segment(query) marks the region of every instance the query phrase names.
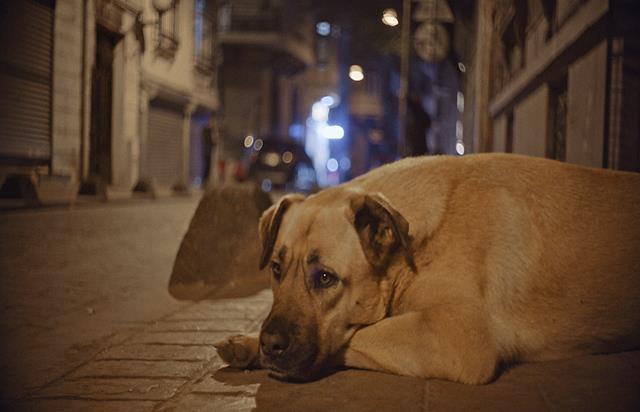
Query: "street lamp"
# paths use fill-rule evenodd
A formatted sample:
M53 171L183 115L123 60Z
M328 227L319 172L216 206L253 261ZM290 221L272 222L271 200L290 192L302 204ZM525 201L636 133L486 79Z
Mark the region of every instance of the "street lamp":
M383 12L382 18L382 22L386 25L393 27L398 25L399 23L398 17L397 13L395 9L385 9Z
M349 72L349 76L352 80L357 82L362 80L364 79L364 75L362 67L358 65L352 65Z

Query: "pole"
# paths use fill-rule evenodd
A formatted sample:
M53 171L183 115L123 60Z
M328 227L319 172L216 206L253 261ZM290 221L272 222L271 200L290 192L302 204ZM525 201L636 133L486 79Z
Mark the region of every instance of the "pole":
M407 104L409 76L410 54L410 39L411 17L411 0L403 0L403 7L401 41L400 83L399 98L399 130L398 151L399 157L405 157L407 154L406 136L407 122Z

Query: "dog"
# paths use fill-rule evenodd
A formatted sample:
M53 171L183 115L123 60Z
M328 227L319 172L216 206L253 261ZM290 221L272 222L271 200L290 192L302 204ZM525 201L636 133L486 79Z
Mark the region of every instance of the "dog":
M274 302L258 336L233 336L215 344L220 357L234 368L269 368L276 378L297 381L315 380L338 367L350 367L424 378L438 378L469 384L485 384L495 379L504 364L553 360L588 354L631 350L640 346L640 174L589 168L546 159L504 154L481 154L458 157L443 156L408 158L374 170L351 181L307 197L295 194L286 195L264 212L258 225L262 244L261 268L270 267Z

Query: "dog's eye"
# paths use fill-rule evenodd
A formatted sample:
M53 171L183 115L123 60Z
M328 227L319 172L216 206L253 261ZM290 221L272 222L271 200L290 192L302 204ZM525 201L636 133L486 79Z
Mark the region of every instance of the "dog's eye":
M281 271L281 267L280 263L276 262L272 262L271 265L271 270L274 277L277 281L280 281L282 272Z
M314 287L322 289L331 287L338 282L338 278L334 275L328 272L324 271L318 271L314 273Z

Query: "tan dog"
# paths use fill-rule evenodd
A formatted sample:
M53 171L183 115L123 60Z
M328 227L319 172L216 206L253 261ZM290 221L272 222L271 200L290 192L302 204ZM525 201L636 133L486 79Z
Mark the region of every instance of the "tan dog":
M261 266L271 265L274 304L258 338L237 336L216 344L221 357L233 367L270 367L276 376L293 380L315 378L337 364L424 378L441 378L472 384L486 383L494 378L500 363L549 360L599 352L628 350L640 346L640 175L586 168L543 159L509 155L485 154L456 158L443 156L406 159L380 168L343 185L309 196L287 195L264 213L259 225L264 249Z

